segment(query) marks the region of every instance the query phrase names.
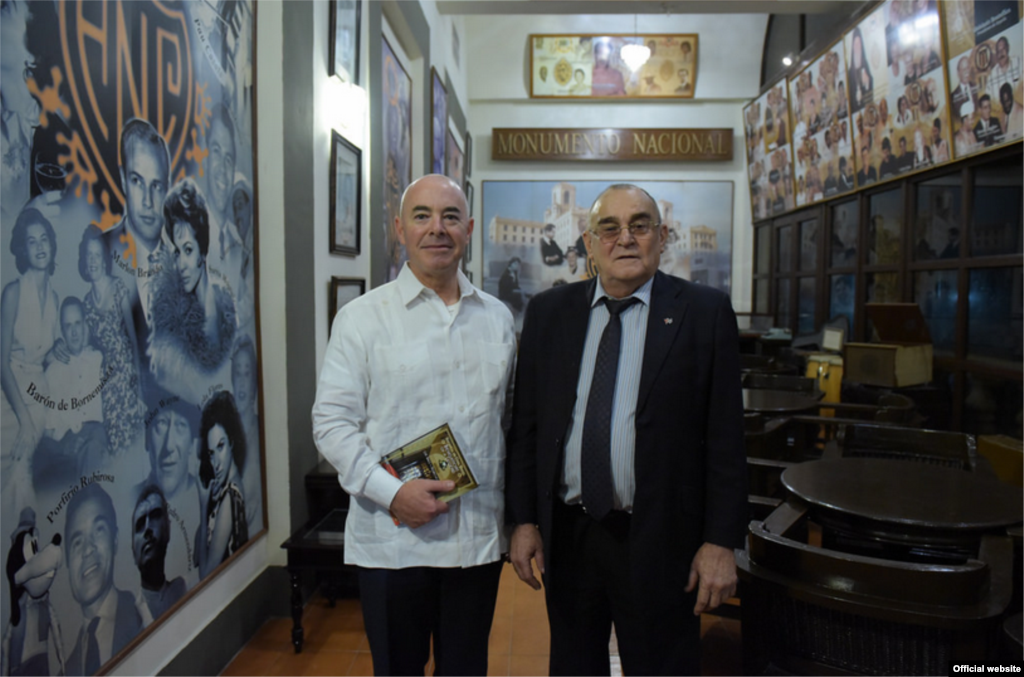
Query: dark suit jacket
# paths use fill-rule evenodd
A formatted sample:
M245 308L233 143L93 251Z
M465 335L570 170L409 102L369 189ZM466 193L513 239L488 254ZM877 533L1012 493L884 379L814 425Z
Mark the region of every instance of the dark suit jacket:
M115 656L119 651L143 629L142 620L135 605L134 598L131 593L123 590L115 589L113 593L117 595L117 606L115 620L115 629L110 653L111 657ZM82 635L80 634L68 659L67 670L67 675L85 675L84 669L87 647L82 647Z
M727 294L657 272L654 280L636 413L635 493L630 535L633 595L646 608L680 601L694 553L704 541L736 549L743 546L747 520L747 493L737 325ZM518 359L506 481L506 514L510 524L538 523L544 540L546 576L560 564L551 557L552 512L562 472L564 445L569 433L595 280L589 280L550 289L532 299L526 311Z

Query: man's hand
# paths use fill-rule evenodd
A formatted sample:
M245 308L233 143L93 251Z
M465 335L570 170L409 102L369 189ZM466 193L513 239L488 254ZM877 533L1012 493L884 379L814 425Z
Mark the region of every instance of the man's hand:
M709 543L704 543L696 554L691 565L686 593L692 591L699 581L699 587L694 612L695 616L717 607L735 594L737 579L734 550Z
M451 491L455 488L454 482L449 480L445 481L418 479L404 483L395 496L390 506L390 510L394 517L402 523L414 529L430 522L439 515L449 511L448 504L437 499L435 494Z
M534 575L531 560L535 559L537 567L541 574L545 573L544 564L543 543L538 527L532 524L522 524L516 526L511 537L510 550L510 559L520 579L536 590L541 589L541 584Z

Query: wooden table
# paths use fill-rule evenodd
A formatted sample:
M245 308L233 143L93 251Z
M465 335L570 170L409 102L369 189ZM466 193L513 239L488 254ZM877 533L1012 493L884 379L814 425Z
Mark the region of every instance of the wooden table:
M302 625L303 599L301 588L301 576L303 572L327 572L335 574L353 569L344 563L344 526L348 509L335 509L319 520L315 520L295 532L281 547L287 550L287 569L290 577L292 613L293 619L292 641L296 654L302 651L304 632ZM338 590L329 586L324 592L333 608Z
M1006 528L1024 520L1024 492L985 475L912 461L872 458L846 458L806 462L786 469L781 476L782 485L791 493L811 506L812 513L825 530L860 538L862 543L891 544L923 553L934 552L952 555L976 553L981 537L986 534L1006 534Z
M815 395L793 391L758 389L743 389L744 411L775 415L796 414L816 410L819 405L823 392Z

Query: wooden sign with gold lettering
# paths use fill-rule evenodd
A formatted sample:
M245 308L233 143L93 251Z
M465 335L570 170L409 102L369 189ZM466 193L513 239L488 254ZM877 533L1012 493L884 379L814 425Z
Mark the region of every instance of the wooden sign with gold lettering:
M492 160L614 161L727 161L733 158L733 130L729 128L691 129L557 128L494 128L492 134Z

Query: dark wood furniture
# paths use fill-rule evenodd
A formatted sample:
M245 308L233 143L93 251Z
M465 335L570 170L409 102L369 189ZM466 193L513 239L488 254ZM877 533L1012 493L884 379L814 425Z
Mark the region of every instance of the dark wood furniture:
M743 388L743 395L744 411L775 415L784 415L812 411L818 408L821 395L820 391L817 395L791 391L777 390L751 389Z
M987 534L1005 535L1007 527L1024 521L1024 492L987 475L911 461L877 458L842 458L806 462L784 470L781 480L787 491L809 505L814 520L823 527L823 544L827 547L896 559L923 561L952 561L977 552L982 537Z
M896 561L807 545L806 526L810 506L792 497L765 520L751 522L747 549L738 553L744 646L744 674L946 674L951 662L975 662L995 659L1000 618L1010 599L1011 546L1008 537L984 535L974 556L943 564Z
M339 485L337 473L329 463L323 460L315 470L306 475L305 481L310 518L306 524L290 536L281 546L287 551L287 568L290 580L293 624L292 641L296 653L301 653L304 639L302 620L304 600L302 589L303 574L312 573L315 586L321 587L331 607L342 593L356 591L354 569L344 564L344 527L348 512L349 498Z

